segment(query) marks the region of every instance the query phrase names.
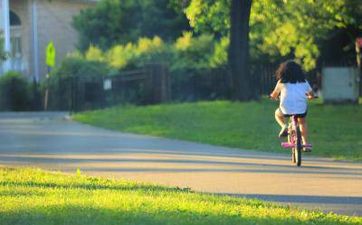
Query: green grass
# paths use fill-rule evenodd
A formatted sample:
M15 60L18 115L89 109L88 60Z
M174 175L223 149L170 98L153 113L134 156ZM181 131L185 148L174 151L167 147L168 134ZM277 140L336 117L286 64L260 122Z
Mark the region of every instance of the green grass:
M362 223L362 218L337 215L332 213L326 214L315 211L300 210L293 208L278 206L256 200L251 200L222 196L217 196L206 194L194 193L187 190L122 181L89 177L79 174L70 175L33 169L3 169L0 172L0 225L55 225L60 224L83 225L110 224L159 225L167 224L174 225L214 225L273 224L278 225L289 224L293 225L304 224L316 225L320 224L331 225L338 224L349 225Z
M259 102L251 102L245 103L222 101L159 105L138 107L134 106L121 106L95 111L81 113L74 116L75 120L85 123L114 130L193 141L217 145L265 151L284 152L281 148L277 135L280 129L274 119L274 111L279 103L264 99ZM332 157L340 159L362 160L362 105L324 105L316 101L309 106L308 119L310 141L314 146L313 155Z

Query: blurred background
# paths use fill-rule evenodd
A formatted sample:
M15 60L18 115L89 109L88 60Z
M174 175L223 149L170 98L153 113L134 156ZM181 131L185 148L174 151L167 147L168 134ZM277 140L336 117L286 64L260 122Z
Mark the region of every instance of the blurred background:
M310 0L302 1L280 0L252 0L245 1L221 0L58 0L0 0L0 61L0 111L25 111L54 110L79 111L102 108L125 103L144 105L168 102L191 102L195 101L229 99L241 101L257 100L270 92L275 84L274 72L280 63L288 59L294 59L302 65L313 88L323 99L323 103L358 103L361 90L362 0Z

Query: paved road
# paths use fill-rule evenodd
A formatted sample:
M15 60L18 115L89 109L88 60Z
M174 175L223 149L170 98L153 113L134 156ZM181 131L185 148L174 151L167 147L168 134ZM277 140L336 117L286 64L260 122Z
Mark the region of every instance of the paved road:
M330 159L306 157L302 168L296 168L289 163L289 155L261 153L255 152L159 138L114 132L81 124L65 119L66 113L0 113L0 166L34 166L43 168L68 172L75 172L78 167L86 174L108 177L114 177L181 187L188 187L193 190L221 194L258 198L283 204L291 204L306 208L318 208L327 212L331 211L342 214L362 216L362 163L336 162Z

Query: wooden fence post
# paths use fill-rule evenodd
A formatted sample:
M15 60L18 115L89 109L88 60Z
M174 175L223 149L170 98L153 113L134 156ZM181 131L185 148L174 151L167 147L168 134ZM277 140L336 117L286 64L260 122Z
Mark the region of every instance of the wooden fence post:
M147 68L151 82L151 87L152 103L163 103L171 100L170 81L170 75L168 70L168 66L164 64L148 64Z

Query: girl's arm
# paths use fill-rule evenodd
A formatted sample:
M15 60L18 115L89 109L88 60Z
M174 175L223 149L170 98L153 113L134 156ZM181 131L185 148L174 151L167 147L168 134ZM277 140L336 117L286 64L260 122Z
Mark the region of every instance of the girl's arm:
M306 95L308 99L313 99L314 97L314 93L308 81L306 81L307 86L307 90Z
M280 80L279 80L276 85L273 91L270 95L270 99L271 98L275 100L277 100L280 94L281 89L280 85L281 86Z
M313 99L314 98L314 94L313 91L310 91L306 93L307 98L309 99Z

